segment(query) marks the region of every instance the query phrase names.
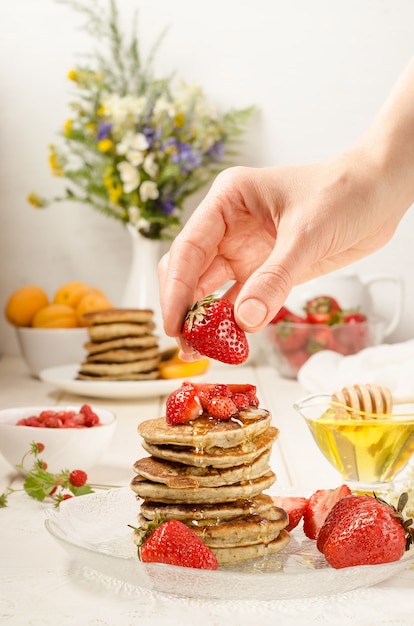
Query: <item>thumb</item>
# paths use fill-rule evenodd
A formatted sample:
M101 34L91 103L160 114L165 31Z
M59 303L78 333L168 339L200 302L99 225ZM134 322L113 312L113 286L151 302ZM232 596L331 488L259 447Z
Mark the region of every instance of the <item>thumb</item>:
M256 333L270 322L285 302L293 286L299 282L298 278L304 274L306 265L305 258L298 259L291 251L284 254L282 258L276 257L275 250L264 264L250 276L239 293L234 306L235 318L238 325L247 332Z

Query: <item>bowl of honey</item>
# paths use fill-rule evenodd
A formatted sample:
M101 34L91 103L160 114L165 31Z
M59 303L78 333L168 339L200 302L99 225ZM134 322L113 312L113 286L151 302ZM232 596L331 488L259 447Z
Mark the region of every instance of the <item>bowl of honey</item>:
M394 407L390 413L372 413L352 408L333 402L331 394L318 394L308 396L295 403L294 407L304 419L320 451L337 471L353 492L367 492L384 493L392 490L393 482L407 465L414 453L414 403Z

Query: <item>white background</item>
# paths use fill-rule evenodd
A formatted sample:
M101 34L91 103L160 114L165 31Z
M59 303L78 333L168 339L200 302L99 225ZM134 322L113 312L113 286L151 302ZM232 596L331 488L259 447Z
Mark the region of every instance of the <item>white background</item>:
M127 28L134 9L138 9L140 38L144 55L164 27L170 27L158 54L156 68L161 75L174 71L189 82L198 82L216 105L225 109L253 104L257 107L238 160L252 166L299 164L329 157L352 144L368 125L414 51L414 2L407 0L211 0L202 3L191 0L117 0ZM10 293L21 285L37 283L51 293L64 282L79 279L105 290L116 305L120 300L128 271L130 252L128 236L121 225L88 208L61 204L39 212L26 203L26 197L32 190L45 196L58 192L64 181L52 177L47 164L48 148L69 115L71 86L65 75L82 53L91 49L92 41L79 27L84 20L71 9L50 0L0 0L0 307L2 311ZM396 273L404 277L406 297L402 321L391 339L397 341L413 337L414 283L413 210L409 210L392 241L385 248L351 268L362 275L384 271ZM13 330L0 314L0 353L18 352ZM187 211L192 211L199 197L189 201Z

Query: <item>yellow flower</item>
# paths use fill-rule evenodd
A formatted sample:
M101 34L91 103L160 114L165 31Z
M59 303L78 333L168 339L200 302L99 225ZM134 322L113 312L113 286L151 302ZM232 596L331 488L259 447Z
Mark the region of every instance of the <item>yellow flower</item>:
M78 74L76 70L74 69L70 69L67 75L67 77L68 79L76 82L78 79Z
M27 201L35 207L37 208L41 208L46 206L47 205L46 201L41 198L36 194L31 192L27 198Z
M105 186L108 192L109 198L112 203L119 206L119 199L122 193L122 188L121 184L115 181L110 175L111 171L113 171L113 168L108 168L107 172L103 179L104 186Z
M63 165L59 158L58 154L56 152L54 147L50 145L50 149L51 151L49 157L49 165L51 169L53 174L56 176L62 176L63 174Z
M184 125L185 117L184 113L180 112L181 113L177 113L174 117L174 125L177 127L182 128Z
M109 139L103 139L99 141L98 140L97 145L98 149L102 152L106 152L110 151L113 146L113 142Z
M105 113L105 107L102 105L101 104L97 110L97 114L99 117L103 117Z
M115 184L112 188L108 190L109 196L110 201L114 204L117 205L119 204L119 199L122 193L122 188L120 184Z
M72 127L73 123L73 119L67 119L64 124L64 135L67 136L70 134Z

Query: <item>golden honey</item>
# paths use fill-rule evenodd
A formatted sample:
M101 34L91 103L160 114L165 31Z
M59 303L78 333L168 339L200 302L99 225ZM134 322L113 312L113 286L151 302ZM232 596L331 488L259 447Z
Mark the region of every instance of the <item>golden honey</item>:
M373 484L391 482L395 477L405 466L414 452L414 423L413 416L390 416L360 419L335 417L335 409L328 409L317 419L310 419L304 416L315 440L322 452L328 460L341 474L344 480L348 481Z

